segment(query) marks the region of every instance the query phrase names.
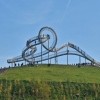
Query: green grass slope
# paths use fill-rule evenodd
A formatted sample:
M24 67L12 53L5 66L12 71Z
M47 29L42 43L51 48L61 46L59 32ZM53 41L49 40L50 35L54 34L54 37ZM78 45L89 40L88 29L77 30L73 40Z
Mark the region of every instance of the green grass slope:
M74 82L91 83L100 83L100 68L96 67L92 67L91 65L91 67L87 66L86 68L86 66L79 68L77 66L73 66L59 65L52 65L48 67L47 65L39 65L38 67L34 66L36 67L31 66L21 67L11 68L7 70L3 73L0 74L0 79L15 80L28 80L43 81L50 81L63 82L67 81Z

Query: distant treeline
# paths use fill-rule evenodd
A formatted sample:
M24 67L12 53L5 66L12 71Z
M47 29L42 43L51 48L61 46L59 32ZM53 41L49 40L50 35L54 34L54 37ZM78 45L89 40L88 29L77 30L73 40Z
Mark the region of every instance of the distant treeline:
M85 83L69 82L70 81L64 82L51 82L37 81L15 80L0 80L0 100L100 100L100 84L94 83Z

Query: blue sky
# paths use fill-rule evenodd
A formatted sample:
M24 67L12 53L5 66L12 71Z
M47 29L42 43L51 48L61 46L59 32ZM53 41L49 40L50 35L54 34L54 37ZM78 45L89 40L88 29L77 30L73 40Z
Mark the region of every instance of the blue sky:
M58 36L58 47L59 47L63 44L69 42L71 42L77 45L98 61L100 61L100 48L99 44L100 44L99 40L100 36L100 0L0 0L0 66L7 66L6 59L14 57L20 55L22 50L24 47L27 40L32 37L37 36L39 31L41 27L47 26L52 27L56 32Z

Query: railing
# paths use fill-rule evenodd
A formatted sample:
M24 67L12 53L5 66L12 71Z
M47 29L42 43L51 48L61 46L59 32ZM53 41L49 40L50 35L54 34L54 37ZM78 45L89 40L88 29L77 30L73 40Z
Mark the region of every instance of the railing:
M99 63L90 56L87 54L81 49L77 46L71 43L68 43L68 46L74 49L79 52L87 59L93 63L99 65L100 67L100 63Z

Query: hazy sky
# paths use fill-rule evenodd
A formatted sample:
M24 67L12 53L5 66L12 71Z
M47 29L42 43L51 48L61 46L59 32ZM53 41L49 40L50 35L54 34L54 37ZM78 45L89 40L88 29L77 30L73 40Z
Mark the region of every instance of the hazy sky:
M58 47L65 43L70 42L71 42L77 45L98 61L100 61L100 44L99 40L100 36L100 0L0 0L0 66L6 66L6 60L7 58L11 58L17 56L21 54L22 50L25 46L27 40L32 37L37 36L39 31L41 27L47 26L52 27L56 32L58 36Z

